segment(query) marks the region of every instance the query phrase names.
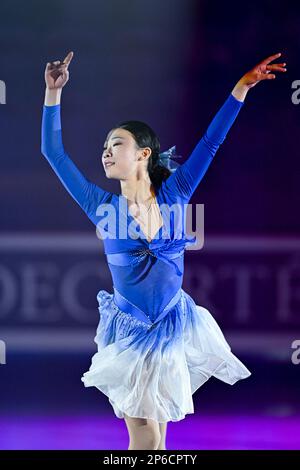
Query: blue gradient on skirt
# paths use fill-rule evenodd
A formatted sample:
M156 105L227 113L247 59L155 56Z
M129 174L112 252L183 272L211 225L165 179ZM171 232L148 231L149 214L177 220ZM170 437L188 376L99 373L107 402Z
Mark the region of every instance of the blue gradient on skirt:
M123 311L115 304L113 295L104 290L99 291L97 298L99 303L100 319L95 340L98 350L92 358L91 366L81 379L86 387L94 386L107 395L117 417L124 418L124 413L132 417L149 418L159 422L178 421L183 419L186 415L194 412L192 394L212 376L232 385L237 381L248 377L251 373L245 366L232 352L220 328L208 310L195 304L194 300L181 288L180 299L159 322L152 326Z

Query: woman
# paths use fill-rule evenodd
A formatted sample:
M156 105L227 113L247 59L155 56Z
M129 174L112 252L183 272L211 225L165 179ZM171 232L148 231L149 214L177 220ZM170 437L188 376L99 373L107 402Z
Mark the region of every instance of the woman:
M65 187L97 228L104 242L104 249L112 276L114 294L100 289L98 296L100 319L95 339L98 349L92 359L91 367L82 377L85 386L94 386L107 395L117 417L125 419L130 438L129 449L165 449L167 421L177 421L194 412L192 394L212 376L231 384L252 374L242 362L233 354L218 325L208 310L196 304L182 288L184 252L186 247L196 242L186 237L183 224L178 238L178 227L166 209L174 204L181 208L185 208L243 105L248 90L265 79L275 79L274 71L285 72L285 63L269 64L282 54L275 54L262 61L240 79L210 124L205 134L186 161L171 171L164 161L166 154L160 154L159 140L152 129L145 123L138 121L127 121L116 125L108 134L103 148L102 161L106 176L120 181L121 195L108 192L86 179L64 150L61 132L60 109L61 92L69 78L69 66L73 56L71 51L63 62L57 61L47 64L45 72L46 89L42 125L42 152ZM112 210L108 218L104 217L108 207ZM126 236L120 236L126 228Z

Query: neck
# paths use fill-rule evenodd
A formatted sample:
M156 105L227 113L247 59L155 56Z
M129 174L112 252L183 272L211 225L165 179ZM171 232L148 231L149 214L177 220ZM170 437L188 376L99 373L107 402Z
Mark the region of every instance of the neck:
M155 193L150 178L147 178L133 181L131 180L121 181L121 194L129 200L136 203L143 203L149 199L154 197Z

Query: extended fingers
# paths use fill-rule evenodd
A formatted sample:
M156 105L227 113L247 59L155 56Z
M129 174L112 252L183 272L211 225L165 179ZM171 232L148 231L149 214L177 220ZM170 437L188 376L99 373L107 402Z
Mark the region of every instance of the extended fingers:
M277 64L267 65L266 67L267 71L274 71L285 72L288 70L285 67L286 63L280 63L282 64Z
M268 57L261 62L261 65L266 65L270 63L272 61L276 59L281 56L281 53L277 53L277 54L272 55Z
M268 72L261 74L260 79L260 80L271 79L275 79L276 77L276 75L274 74L272 74Z
M63 62L64 64L69 65L72 59L74 54L73 51L70 51L65 58Z

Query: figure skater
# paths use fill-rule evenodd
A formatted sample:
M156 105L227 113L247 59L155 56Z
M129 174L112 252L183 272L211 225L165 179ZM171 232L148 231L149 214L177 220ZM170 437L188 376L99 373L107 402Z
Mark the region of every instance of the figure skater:
M275 72L285 72L285 63L270 63L280 57L281 53L272 55L259 63L239 80L189 157L180 165L171 166L173 148L161 153L158 137L148 125L140 121L127 121L119 123L107 134L102 153L102 164L107 178L120 180L121 195L106 191L86 178L66 153L62 140L60 109L61 92L69 79L69 66L73 56L71 51L63 61L47 63L45 71L46 88L42 124L42 152L65 187L96 227L103 240L105 254L112 277L113 294L101 289L97 295L100 317L95 338L97 349L91 360L90 369L82 375L82 381L86 387L95 386L107 396L116 416L125 419L129 435L129 449L166 449L166 436L167 422L183 420L186 414L194 413L192 394L212 376L230 385L252 374L232 352L218 324L209 311L196 303L182 288L185 249L196 242L187 237L183 227L180 237L175 235L174 217L167 221L168 211L160 209L175 204L185 208L241 109L248 91L261 81L275 79ZM103 204L112 209L121 223L101 225L104 220ZM119 236L124 228L128 229L128 237ZM112 223L113 214L106 219Z

